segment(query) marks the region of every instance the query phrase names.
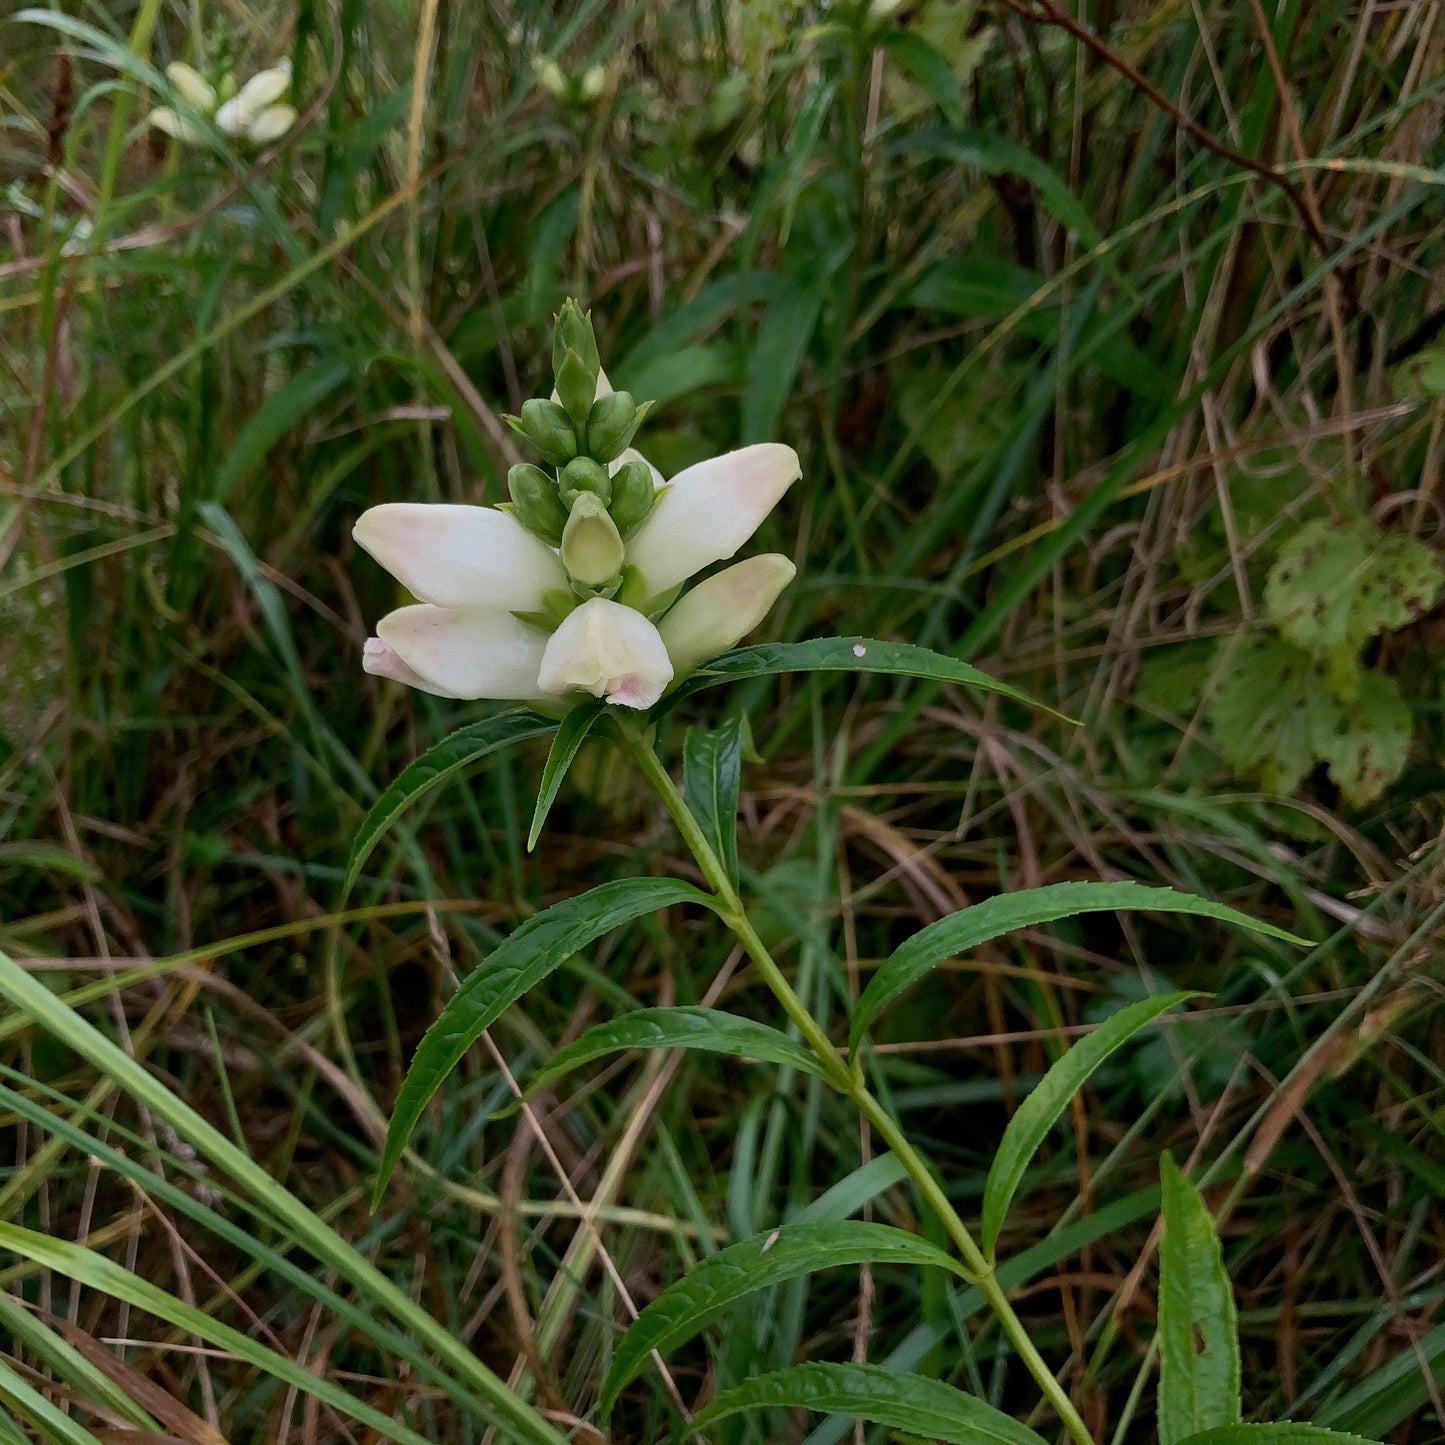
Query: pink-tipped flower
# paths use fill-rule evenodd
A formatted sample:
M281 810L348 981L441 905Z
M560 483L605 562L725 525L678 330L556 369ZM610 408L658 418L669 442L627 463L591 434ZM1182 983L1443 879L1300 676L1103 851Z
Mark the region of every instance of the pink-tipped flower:
M573 611L550 638L542 659L539 682L543 692L559 696L578 690L628 708L647 709L659 700L675 672L658 630L641 612L613 601L595 597Z

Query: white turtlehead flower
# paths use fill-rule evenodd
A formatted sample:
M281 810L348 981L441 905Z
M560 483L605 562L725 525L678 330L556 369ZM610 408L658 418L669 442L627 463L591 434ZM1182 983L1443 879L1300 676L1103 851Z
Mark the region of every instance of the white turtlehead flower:
M765 442L690 466L674 477L628 545L628 559L639 571L653 597L662 594L713 562L730 558L752 535L801 473L797 455L790 446Z
M638 610L597 596L571 612L545 646L538 682L544 694L559 695L580 690L630 708L647 709L657 702L674 676L674 668L657 627Z
M200 144L206 140L205 120L209 120L224 134L244 139L255 145L265 145L277 139L293 126L298 112L283 101L291 82L291 61L283 59L275 66L253 75L233 97L222 102L215 88L190 65L175 61L165 68L178 105L158 107L149 113L148 124L188 144Z
M214 117L217 127L225 134L245 137L255 144L264 144L276 139L290 129L296 118L296 111L289 105L280 103L290 87L291 61L283 59L276 66L253 75L233 97L219 106Z
M466 505L392 503L370 508L355 523L355 539L420 601L383 617L362 658L366 671L451 698L538 701L585 693L634 710L653 707L670 684L708 657L733 646L758 624L796 571L789 559L775 554L748 559L711 576L664 610L669 594L700 570L737 553L801 473L797 454L784 445L762 443L689 467L665 485L654 470L658 493L651 513L625 542L603 506L586 493L577 499L557 552L505 511ZM619 574L626 580L616 596L588 595ZM610 469L638 456L628 450Z

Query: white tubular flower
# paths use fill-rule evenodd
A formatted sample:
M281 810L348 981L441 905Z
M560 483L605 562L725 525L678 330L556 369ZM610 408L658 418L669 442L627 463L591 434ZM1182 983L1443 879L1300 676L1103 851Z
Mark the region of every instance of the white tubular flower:
M263 110L250 125L247 134L252 143L259 146L269 144L289 131L297 119L297 110L288 104L275 104Z
M228 135L244 137L253 144L263 145L277 139L287 131L295 121L297 113L293 106L279 103L291 85L291 61L283 59L274 66L251 77L234 96L219 106L214 117L217 127Z
M541 612L547 590L568 588L568 580L557 554L508 514L492 508L451 504L388 503L369 509L357 520L352 533L359 544L418 598L445 608L481 607L506 612Z
M210 119L223 134L244 138L255 145L265 145L284 135L296 121L297 113L292 105L280 103L291 83L291 63L283 59L278 64L251 77L236 95L222 101L215 88L189 64L173 61L165 71L181 105L160 107L148 114L148 124L188 144L204 143L207 134L202 119Z
M715 561L730 558L752 535L802 471L794 449L774 442L750 446L688 467L673 479L628 544L628 561L637 569L651 596L658 596Z
M657 628L679 678L705 660L733 647L759 624L796 573L796 566L782 554L764 554L735 564L710 577L685 594L662 618Z
M218 98L214 87L208 82L191 66L183 62L173 62L166 66L165 74L180 99L204 114L209 115L216 109Z
M542 695L537 682L548 640L545 633L502 610L474 607L454 608L422 604L399 608L381 619L377 626L379 647L369 646L363 660L368 671L415 685L413 674L425 690L444 696L463 699L534 700Z
M148 124L161 132L187 144L196 144L204 141L205 133L200 123L168 106L154 108L147 117Z
M622 604L596 597L571 612L547 643L538 679L542 692L557 695L579 690L629 708L647 709L657 702L673 677L674 669L657 628L641 613Z
M364 645L362 659L363 669L369 674L399 682L416 689L447 698L456 698L457 694L430 683L402 660L401 656L388 644L379 637L368 637Z

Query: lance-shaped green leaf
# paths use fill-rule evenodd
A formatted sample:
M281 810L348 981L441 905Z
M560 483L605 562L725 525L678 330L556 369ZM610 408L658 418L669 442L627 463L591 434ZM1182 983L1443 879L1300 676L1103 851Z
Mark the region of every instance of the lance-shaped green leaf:
M733 712L710 730L690 727L684 742L684 799L735 888L738 882L737 818L742 756L747 736L746 714Z
M374 1195L378 1200L426 1104L469 1047L509 1007L571 955L614 928L662 908L689 901L711 908L711 898L686 882L668 879L629 878L610 882L559 903L526 921L468 975L421 1041L398 1095L379 1166Z
M861 637L819 638L797 643L761 644L738 649L713 659L693 674L661 702L664 710L683 697L721 683L792 672L852 672L907 676L966 685L1009 697L1028 706L1063 716L1024 693L959 660L916 645L873 640Z
M385 832L405 810L455 774L500 747L550 733L558 724L525 710L511 711L456 730L406 767L369 810L352 843L343 892L349 892L365 862Z
M874 974L855 1007L850 1027L850 1047L856 1048L870 1025L887 1003L927 974L940 963L1012 931L1086 913L1130 909L1193 915L1216 919L1292 943L1304 944L1306 940L1224 905L1162 887L1153 887L1131 881L1105 882L1076 881L997 895L929 924L901 945Z
M526 846L528 853L534 849L561 784L588 734L605 710L605 704L595 699L574 706L558 726L544 768Z
M1200 1193L1167 1152L1161 1158L1162 1218L1158 1320L1160 1359L1158 1422L1160 1445L1176 1445L1203 1432L1238 1425L1241 1418L1241 1367L1234 1297L1211 1216Z
M719 1394L691 1423L690 1432L700 1432L723 1418L752 1408L797 1407L850 1417L949 1445L1045 1445L1041 1436L981 1400L939 1380L865 1364L809 1363L752 1378Z
M1290 1422L1235 1424L1204 1430L1186 1437L1178 1445L1378 1445L1358 1435L1336 1431L1313 1425Z
M644 1369L653 1350L666 1353L695 1335L748 1294L827 1268L864 1263L894 1263L932 1266L963 1274L958 1262L929 1242L890 1226L860 1221L788 1225L734 1244L700 1261L645 1308L619 1341L599 1399L604 1414L610 1411L620 1391Z
M986 1253L992 1254L1015 1194L1031 1160L1044 1138L1095 1069L1137 1032L1167 1010L1195 995L1186 991L1150 997L1119 1010L1066 1051L1048 1071L1015 1112L1006 1127L985 1182L981 1213L981 1240Z
M705 1051L787 1066L817 1076L823 1075L817 1059L803 1046L773 1027L718 1010L690 1006L644 1008L592 1027L554 1055L535 1075L527 1091L529 1096L580 1065L613 1052L630 1049L679 1048Z

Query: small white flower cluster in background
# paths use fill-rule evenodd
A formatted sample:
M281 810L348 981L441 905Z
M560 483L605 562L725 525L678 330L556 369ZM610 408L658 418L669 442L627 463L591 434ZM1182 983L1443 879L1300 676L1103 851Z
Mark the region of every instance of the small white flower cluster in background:
M255 74L237 90L234 77L228 74L216 88L188 63L172 62L165 71L174 93L175 105L157 107L148 116L149 125L187 144L203 143L206 137L204 121L209 121L224 134L261 146L276 140L292 127L298 114L293 106L283 102L291 83L291 61L283 59L274 66Z
M421 601L382 617L363 654L365 670L444 697L543 702L582 692L633 709L650 709L670 686L707 659L734 646L759 623L797 570L787 556L758 555L716 572L683 594L686 581L713 563L730 558L746 543L800 473L798 455L784 444L758 444L688 467L668 483L629 445L649 406L611 388L599 361L590 319L570 300L557 320L553 357L557 388L550 400L530 399L511 422L554 470L519 463L507 475L511 502L500 507L392 502L368 509L354 525L355 540Z

